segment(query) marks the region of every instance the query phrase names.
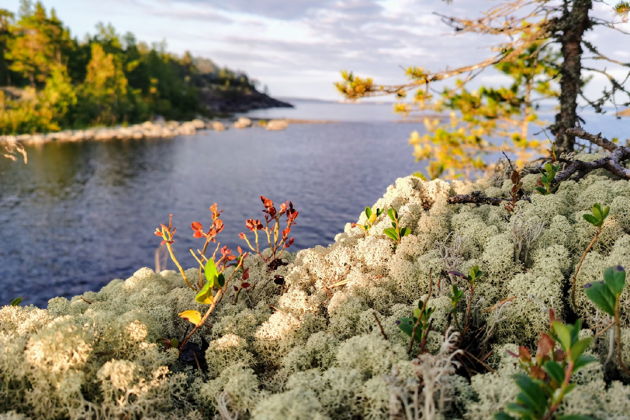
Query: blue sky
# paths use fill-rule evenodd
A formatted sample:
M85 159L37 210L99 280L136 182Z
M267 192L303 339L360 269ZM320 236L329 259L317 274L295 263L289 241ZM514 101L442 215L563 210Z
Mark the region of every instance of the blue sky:
M284 97L308 97L339 100L332 83L339 79L339 70L348 69L362 75L368 75L383 83L397 83L405 79L402 67L412 64L434 70L468 64L489 54L489 48L497 39L472 35L456 35L433 12L463 17L474 17L497 2L490 0L454 0L450 5L440 0L101 0L43 0L47 8L53 7L75 36L81 37L94 29L97 22L112 23L120 33L132 31L138 39L151 43L166 40L169 50L178 53L190 50L193 54L210 58L220 65L244 71L268 87L272 95ZM602 29L589 35L591 39L602 44L606 52L617 59L630 61L630 37L623 38L611 31ZM17 10L19 0L0 0L0 7ZM497 80L496 75L488 72L479 82L491 83ZM603 4L597 4L601 14L607 14ZM626 30L630 30L630 24L624 24Z

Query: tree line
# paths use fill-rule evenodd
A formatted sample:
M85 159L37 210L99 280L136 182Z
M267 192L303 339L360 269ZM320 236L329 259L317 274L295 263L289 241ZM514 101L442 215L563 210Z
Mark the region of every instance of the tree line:
M187 119L210 113L199 96L204 89L226 92L232 96L253 91L256 85L245 74L219 67L209 59L194 57L187 51L182 57L168 52L164 42L151 45L138 41L132 33L119 34L111 24L97 24L96 33L79 40L73 36L57 15L54 9L48 10L40 1L22 0L17 14L0 7L0 134L55 131L66 128L78 128L97 125L113 125L144 121L158 116L168 119Z

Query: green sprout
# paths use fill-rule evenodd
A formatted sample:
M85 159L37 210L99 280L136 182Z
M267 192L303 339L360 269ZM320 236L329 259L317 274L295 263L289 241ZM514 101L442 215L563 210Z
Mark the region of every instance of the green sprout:
M399 328L408 336L410 337L409 352L411 352L415 343L420 344L420 352L424 351L429 332L430 332L432 322L431 318L435 308L428 307L427 304L429 298L428 295L424 302L419 300L418 307L413 310L411 317L405 317L400 319L398 323Z
M552 194L556 191L557 187L554 182L555 176L559 170L559 166L550 163L546 163L543 167L542 172L542 176L538 181L538 185L535 190L544 195Z
M390 228L385 228L383 232L386 235L394 241L400 244L402 237L403 237L412 232L408 227L401 228L399 222L399 217L396 209L390 208L387 213L391 221L392 227Z
M22 303L23 299L22 297L17 297L13 299L12 299L9 304L11 306L18 306Z
M520 366L526 372L515 374L514 379L519 389L515 402L508 404L503 411L495 415L495 420L506 420L521 419L525 420L570 419L574 420L591 418L586 416L573 415L555 416L564 398L575 386L571 381L573 375L579 370L596 359L584 354L591 343L591 337L580 339L581 321L579 320L574 324L565 324L554 319L553 311L550 311L551 329L548 333L543 333L539 339L535 356L525 347L519 347L518 357Z
M579 273L586 256L592 249L597 242L602 232L604 223L609 213L610 208L607 206L601 206L598 202L592 206L591 213L583 215L584 220L596 227L596 231L595 234L583 252L576 266L576 269L571 281L571 300L574 307L576 307L576 285L577 277Z
M377 208L376 210L372 210L370 207L366 207L364 211L366 218L366 222L363 224L353 224L354 227L359 227L364 230L366 234L369 234L369 230L374 224L379 216L383 213L383 209Z
M453 284L451 289L451 293L448 295L450 300L451 305L451 309L450 311L451 313L455 313L458 306L464 295L464 290L458 288L457 285Z
M471 318L472 308L472 304L475 294L475 289L477 281L482 277L486 275L486 273L480 270L479 266L475 265L469 269L468 275L465 274L458 271L449 271L448 274L464 279L468 284L468 290L469 292L466 303L466 307L464 315L464 331L463 329L464 336L468 331ZM460 300L463 295L464 291L460 291L454 284L453 289L453 296L458 295ZM453 306L453 297L451 298L451 303ZM453 313L456 306L455 306L452 311Z
M628 375L630 375L630 371L622 359L621 320L620 321L621 305L620 300L626 284L626 276L625 269L621 266L607 268L604 273L604 280L585 285L585 292L587 296L596 306L600 310L613 317L613 321L617 358L620 368Z

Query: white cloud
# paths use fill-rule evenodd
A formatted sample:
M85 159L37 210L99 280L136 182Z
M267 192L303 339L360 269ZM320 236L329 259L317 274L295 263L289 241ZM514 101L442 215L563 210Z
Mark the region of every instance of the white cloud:
M45 5L55 7L59 15L75 34L81 36L100 21L111 22L121 32L131 31L141 40L152 42L167 40L170 49L180 53L189 50L196 54L206 56L219 64L245 71L263 84L268 84L272 94L279 96L305 96L339 99L331 83L338 80L337 71L348 69L386 83L402 82L405 78L401 66L416 65L433 70L458 67L491 55L490 46L498 42L495 37L470 34L456 34L433 12L473 18L499 1L493 0L454 0L450 5L441 0L158 0L45 0ZM598 27L588 37L602 46L602 51L614 58L628 61L628 50L621 47L629 41L616 31ZM610 17L610 7L602 3L596 3L598 16ZM6 7L17 11L19 0L12 0ZM601 83L598 77L594 90L601 89ZM489 74L486 80L495 80L496 76Z

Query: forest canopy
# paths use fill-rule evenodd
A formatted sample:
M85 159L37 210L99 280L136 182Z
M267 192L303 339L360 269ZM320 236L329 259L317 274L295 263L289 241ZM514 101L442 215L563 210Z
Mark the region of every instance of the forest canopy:
M95 125L109 125L139 122L158 117L169 119L188 119L200 115L208 115L220 107L214 106L213 101L233 101L237 98L255 93L255 83L246 74L219 67L209 59L194 57L188 52L180 56L167 51L165 43L149 44L137 40L132 33L119 34L111 24L98 24L95 34L87 35L81 40L71 34L53 9L47 10L40 1L22 0L17 14L0 7L0 134L54 131L64 128L77 128Z

